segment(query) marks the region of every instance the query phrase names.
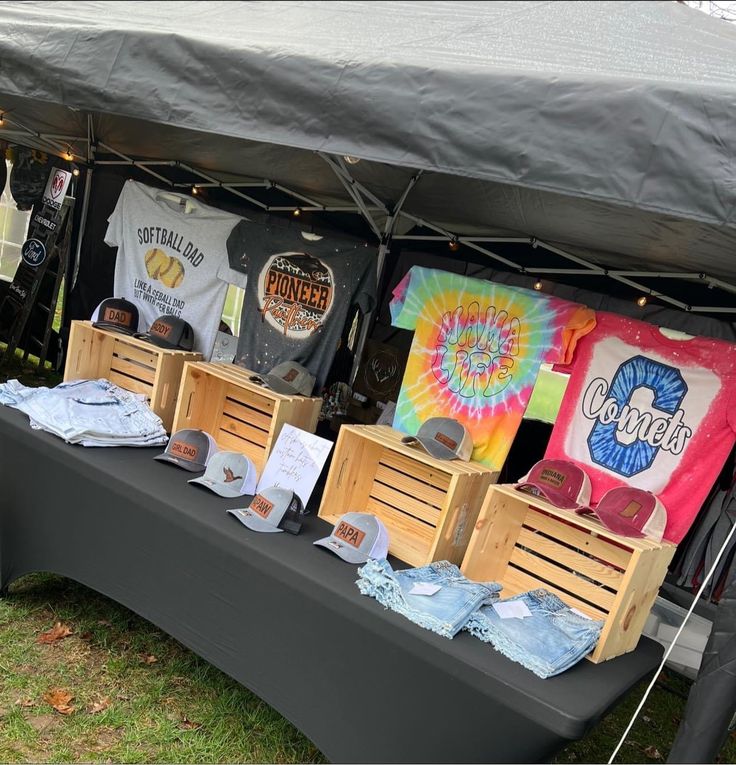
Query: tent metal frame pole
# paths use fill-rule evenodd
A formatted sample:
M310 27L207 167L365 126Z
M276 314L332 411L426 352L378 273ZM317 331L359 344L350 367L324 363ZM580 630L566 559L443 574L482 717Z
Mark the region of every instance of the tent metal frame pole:
M9 131L6 129L0 129L0 135L5 135L32 136L39 141L53 148L54 152L58 152L58 156L62 156L68 152L71 153L73 158L77 156L72 150L71 143L82 141L86 142L86 138L72 137L62 139L65 144L59 144L56 139L51 138L49 134L45 134L31 129L11 116L6 111L3 114L4 121L19 128L21 131Z
M152 170L143 162L133 159L100 141L97 145L101 147L107 152L111 153L125 160L125 164L139 168L168 185L169 187L173 187L173 182L168 179L164 176ZM103 164L104 162L96 162L96 164Z
M80 266L81 258L81 252L84 235L86 229L92 180L94 168L93 162L94 156L94 125L90 114L88 112L87 117L87 166L85 172L85 185L80 216L78 234L76 244L75 253L74 268L71 277L65 285L65 296L69 294L76 284ZM63 306L67 305L66 298Z
M227 183L218 181L217 179L210 175L185 163L177 161L176 166L184 169L191 173L219 186L226 189L236 196L240 197L266 211L268 210L268 205L236 189L229 187Z
M382 200L375 195L352 176L345 166L341 158L337 163L332 156L324 152L318 151L317 153L333 170L339 177L342 176L352 187L356 189L365 197L371 201L381 209L386 215L390 212Z

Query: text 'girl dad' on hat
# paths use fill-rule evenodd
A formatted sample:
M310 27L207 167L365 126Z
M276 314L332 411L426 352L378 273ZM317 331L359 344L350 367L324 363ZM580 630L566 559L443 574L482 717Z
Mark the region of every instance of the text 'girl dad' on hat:
M299 496L289 489L278 487L267 487L254 496L251 502L246 508L232 509L226 511L236 518L248 528L254 531L268 533L279 533L285 531L292 534L298 534L301 530L304 513L304 508Z
M435 417L427 420L421 425L416 435L402 438L402 443L413 445L417 444L433 457L446 460L459 459L468 462L472 457L473 445L472 437L466 427L455 419L443 417Z
M209 460L204 475L197 478L190 479L188 483L201 485L222 497L233 498L247 494L251 495L255 492L257 483L257 473L255 465L248 457L240 453L231 451L218 451Z
M389 541L388 531L382 522L375 516L368 513L350 512L343 515L337 522L330 536L317 540L312 544L324 547L334 553L347 562L357 564L364 563L370 558L378 559L385 558L388 553Z
M213 437L204 431L196 429L182 429L172 435L164 452L154 457L155 460L167 461L191 472L201 472L205 470L212 455L219 450Z
M516 486L517 489L541 496L557 507L564 509L576 510L585 507L589 504L591 496L591 482L586 472L574 463L566 460L544 459L535 464L526 476L520 479Z

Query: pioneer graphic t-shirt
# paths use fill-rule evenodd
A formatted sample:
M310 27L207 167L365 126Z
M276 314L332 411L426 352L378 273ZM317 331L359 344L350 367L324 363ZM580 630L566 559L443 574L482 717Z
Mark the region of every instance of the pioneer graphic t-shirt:
M542 363L571 359L578 339L595 326L595 314L586 307L526 290L509 288L491 282L436 270L413 266L395 289L390 306L393 326L416 330L400 391L393 426L404 432L415 435L423 422L432 417L443 416L458 419L472 435L474 448L472 458L496 470L502 467L522 418Z
M582 466L591 477L593 506L609 488L626 485L650 491L659 496L669 515L664 537L677 544L687 532L719 473L735 441L736 346L722 341L699 337L683 340L669 339L657 326L599 311L596 329L579 344L566 393L545 456L573 460Z
M295 361L306 367L316 377L315 394L319 393L332 364L350 307L356 304L365 314L373 309L376 299L376 251L372 248L332 240L307 241L296 227L267 226L241 219L228 240L230 266L248 275L235 362L255 372L267 372L280 362Z
M164 314L179 316L191 324L194 330L194 349L208 359L212 351L226 295L228 281L245 288L247 277L228 268L226 239L241 218L195 201L190 197L156 189L128 179L111 216L105 238L107 244L118 248L114 281L114 296L128 299L139 307L141 330L148 330L155 319Z

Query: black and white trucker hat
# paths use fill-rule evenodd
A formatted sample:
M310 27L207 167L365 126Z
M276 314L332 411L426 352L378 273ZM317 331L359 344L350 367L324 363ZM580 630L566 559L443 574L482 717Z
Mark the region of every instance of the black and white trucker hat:
M217 444L212 436L203 430L193 429L182 429L173 434L169 440L165 452L153 458L157 460L169 462L191 472L200 472L205 470L210 459L218 450Z
M232 509L227 511L252 531L271 533L279 533L284 531L294 534L298 534L302 527L304 512L304 508L299 496L289 489L278 487L269 487L256 494L246 508Z
M171 315L162 315L155 320L147 332L135 336L164 348L174 350L192 351L194 344L194 332L192 326L187 322L179 317Z
M388 531L382 522L375 516L369 513L350 512L345 514L337 521L330 536L317 540L312 544L324 547L348 562L357 564L364 563L370 558L380 559L385 558L388 553L389 541Z
M196 478L190 479L188 483L201 485L222 497L232 498L244 495L251 495L255 492L257 483L257 472L254 463L246 456L240 453L231 451L219 451L212 455L207 465L204 475Z
M455 419L443 417L435 417L427 420L421 425L416 435L403 437L401 443L420 446L429 454L436 458L446 460L459 459L468 462L472 457L473 445L472 437L466 427Z
M139 312L137 306L124 298L107 298L98 305L91 318L93 326L130 335L137 333L139 324Z

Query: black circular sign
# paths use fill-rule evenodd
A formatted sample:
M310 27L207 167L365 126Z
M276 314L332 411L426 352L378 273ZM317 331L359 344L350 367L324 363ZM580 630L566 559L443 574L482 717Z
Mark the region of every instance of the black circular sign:
M21 255L24 262L30 266L35 268L41 265L46 258L46 250L45 246L40 240L31 238L25 241L21 248Z

